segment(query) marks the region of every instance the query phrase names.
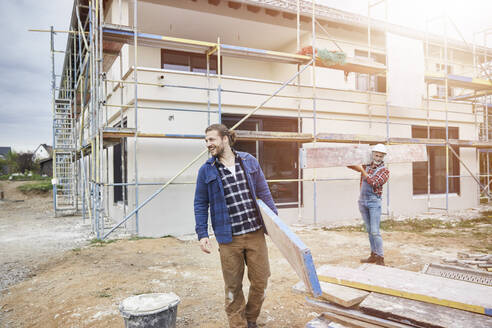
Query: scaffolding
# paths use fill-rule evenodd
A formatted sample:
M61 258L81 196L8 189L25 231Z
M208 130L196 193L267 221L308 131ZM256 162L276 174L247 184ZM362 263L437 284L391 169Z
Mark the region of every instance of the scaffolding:
M409 109L426 113L428 128L431 124L431 113L445 116L446 135L445 139L419 138L403 138L390 136L390 126L412 124L391 121L390 108L396 108L387 101L388 83L382 101L373 100L382 94L367 90L368 100L348 100L341 97L325 97L320 95L316 82L316 67L322 66L344 71L346 75L352 72L374 76L385 76L387 65L373 61L372 54L375 47L371 38L373 25L387 34L387 1L369 1L367 22L367 59L348 58L346 64L323 65L316 56L316 40L328 39L340 49L339 41L328 34L319 17L339 20L343 18L324 7L308 1L273 1L249 0L243 2L249 6L258 6L288 13L296 19L297 54L223 44L219 38L213 43L141 32L138 28L138 0L133 0L133 25L122 24L121 11L122 1L114 0L113 5L120 5L120 24L104 23L104 0L75 0L70 27L68 38L66 50L62 52L54 49L54 38L57 31L51 29L53 113L54 174L53 185L55 214L81 211L84 221L88 216L98 239L105 238L129 220L135 218L135 233L139 234L139 211L170 184L193 184L193 181L176 182L177 178L207 153L206 148L166 182L140 183L137 160L139 138L203 139L204 134L148 133L139 130L138 113L142 111L157 111L206 113L209 125L214 114L220 123L223 110L222 96L230 94L263 97L261 102L231 128L236 129L272 99L286 99L297 101L297 132L248 131L237 130L238 140L314 143L384 143L388 144L415 143L446 147L446 207L439 210L448 210L449 178L473 177L480 187L480 192L489 197L490 176L471 171L450 146L483 149L488 161L488 149L492 148L488 136L488 94L492 92L491 80L482 75L470 80L444 73L426 75L427 91L430 85L444 85L444 110L431 109L429 92L425 106ZM206 86L184 85L168 83L162 78L155 82L143 82L138 75L150 73L159 74L162 70L138 66L138 46L148 46L198 52L206 55ZM233 57L254 60L297 65L297 71L284 82L277 84L273 92L252 92L222 87L221 57ZM473 116L479 131L486 130L485 137L468 140L448 138L448 114L454 112L448 108L448 91L453 86L474 91L472 95L460 95L460 100L472 100L475 108L471 113L455 112ZM206 108L186 108L143 105L139 103L139 91L149 87L159 87L167 89L203 91L207 94ZM122 140L133 140L133 181L110 182L108 148L117 144L128 147ZM318 129L317 122L323 120L377 124L386 125L386 136L327 133ZM321 101L329 101L337 104L366 105L370 120L317 116L317 104ZM314 168L311 178L301 178L302 174L298 167L298 178L269 180L270 183L283 182L298 182L298 219L306 224L309 218L301 217L301 182L313 183L313 213L309 221L314 224L318 223L317 202L317 183L324 181L349 180L318 177ZM122 187L124 205L122 218L114 225L108 224L110 188ZM301 21L311 22L311 56L299 54ZM443 50L444 68L448 65L448 39L446 34L441 41L426 37L426 53L428 58L431 45ZM464 176L449 175L449 151L458 158L470 175ZM121 66L122 47L126 44L133 46L133 64L125 74ZM371 20L371 8L382 3L386 6L386 19L381 28L381 21ZM64 53L65 60L59 86L57 88L54 57L58 53ZM108 78L106 73L118 57L120 58L120 79ZM147 185L160 185L158 189L143 201L139 197L139 188ZM312 133L302 133L301 119L313 120ZM386 119L376 120L371 114L373 108L384 108ZM311 85L302 85L300 77L310 67ZM135 197L133 205L126 203L128 187L133 188ZM122 92L133 87L133 97L124 102ZM296 88L298 95L285 95L280 92L287 88ZM210 64L212 55L216 55L216 74L211 73ZM481 63L488 63L486 46L478 48L486 54ZM121 172L127 172L121 150ZM387 190L387 214L391 215L389 194ZM484 55L473 47L474 59ZM120 95L119 105L108 101ZM303 100L311 102L310 110L306 110ZM430 190L428 185L428 210L434 209L430 206Z

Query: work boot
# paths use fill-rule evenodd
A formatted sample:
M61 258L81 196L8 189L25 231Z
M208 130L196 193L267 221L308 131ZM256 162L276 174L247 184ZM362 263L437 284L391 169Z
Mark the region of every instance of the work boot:
M370 256L366 259L362 259L361 258L360 263L375 263L376 261L376 257L377 255L373 252L371 252Z
M254 322L252 322L248 321L247 324L248 326L246 327L251 328L258 328L257 324Z
M373 262L377 265L385 266L384 259L384 257L383 256L375 255L375 262Z

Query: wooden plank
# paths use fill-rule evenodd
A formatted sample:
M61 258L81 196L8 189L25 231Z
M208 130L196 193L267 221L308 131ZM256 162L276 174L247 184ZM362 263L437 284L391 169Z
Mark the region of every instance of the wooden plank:
M404 320L410 323L423 327L452 327L457 328L480 327L492 327L492 318L488 316L428 303L387 295L375 293L371 293L358 307L368 314L393 320Z
M264 224L270 238L287 260L298 276L312 294L316 297L320 296L322 293L320 285L310 250L306 246L274 212L261 200L257 200L258 205L263 219Z
M320 146L317 143L316 147L312 147L305 145L300 152L300 158L301 168L315 168L332 167L353 165L368 164L372 161L372 155L371 146L367 145L355 145L335 147L333 146ZM406 144L404 145L387 145L388 153L385 159L385 163L404 163L420 161L427 161L427 151L425 145L415 144Z
M369 295L369 292L349 287L324 282L320 282L321 289L322 293L321 298L336 304L346 307L351 307L355 305L360 303L363 299ZM293 286L293 290L300 293L306 293L307 291L303 282L301 281Z
M381 326L376 324L370 323L353 318L347 317L342 315L329 312L324 312L323 311L322 316L328 319L341 324L356 328L380 328Z
M492 316L492 288L488 286L471 283L463 281L459 281L428 275L418 272L407 271L394 268L373 265L369 266L370 270L364 270L324 265L318 269L319 276L318 277L320 281L329 282L380 293L431 303Z
M307 303L320 309L323 311L328 311L332 313L343 315L347 317L353 318L370 323L378 325L382 327L391 328L408 328L412 326L406 324L392 321L385 319L372 316L363 313L357 310L351 309L345 309L327 302L322 301L318 300L314 300L307 298Z

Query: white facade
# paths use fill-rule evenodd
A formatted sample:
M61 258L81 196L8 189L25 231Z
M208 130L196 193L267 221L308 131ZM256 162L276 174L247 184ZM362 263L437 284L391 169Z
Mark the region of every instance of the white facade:
M297 65L285 64L222 56L222 75L220 79L214 73L209 80L204 73L179 71L162 68L161 48L138 45L137 57L138 77L138 116L136 121L134 108L125 109L119 116L120 105L135 105L135 87L129 83L120 88L114 83L108 82L108 102L107 117L114 117L106 126L113 127L124 117L128 128L134 128L137 120L139 133L202 135L209 124L218 122L219 96L217 91L211 91L209 96L204 88L215 89L221 86L220 109L222 115L247 114L274 92L297 71ZM384 136L412 138L412 126L445 127L445 102L441 99L420 99L421 108L386 107L386 93L356 90L356 73L350 73L346 78L342 70L317 68L314 75L310 67L300 75L301 86L290 85L255 113L257 117L302 117L301 133L327 133ZM252 13L243 6L238 9L229 8L224 0L218 7L206 1L163 1L163 5L140 0L138 10L139 31L161 35L212 42L216 42L219 36L221 43L293 53L296 48L296 22L279 16L273 17L262 12ZM358 174L346 168L303 170L302 179L330 180L316 182L316 196L313 182L302 182L300 211L296 206L279 208L279 216L288 223L315 223L322 225L341 223L360 217L357 206L359 187ZM128 183L134 182L136 172L139 184L138 191L138 204L146 199L171 178L204 149L204 141L186 139L138 138L136 148L134 138L126 138L126 167ZM177 179L175 184L169 186L139 212L139 234L146 236L180 235L194 232L193 201L196 175L200 166L208 158L204 156ZM383 211L395 215L411 215L427 211L429 207L444 208L447 200L450 211L478 205L479 193L475 181L469 177L460 177L459 193L430 195L414 194L412 163L390 165L391 178L384 190ZM459 129L459 139L478 140L478 132L476 118L469 103L448 102L448 125ZM107 73L108 81L124 80L131 83L134 77L135 53L132 45L124 45L118 58ZM363 32L334 26L327 29L338 40L349 58L355 56L357 51L368 51ZM117 222L136 206L135 186L127 186L128 198L126 208L123 201L115 201L113 188L106 188L105 193L109 216ZM106 23L133 24L133 6L124 0L120 14L119 1L114 1L106 13ZM479 170L475 148L460 148L460 157L464 164L475 172ZM108 147L107 159L109 183L114 182L114 148ZM316 126L313 121L313 100L299 99L299 95L311 98L313 75L316 82ZM304 22L300 46L310 46L309 24ZM316 42L317 47L335 50L332 41L320 38ZM374 47L379 54L385 55L383 40L376 37ZM204 110L210 109L213 113L167 110L162 108L174 108ZM460 164L459 175L469 175L464 166ZM430 109L429 117L425 109L427 104ZM135 227L135 220L131 220L130 227ZM316 215L313 207L316 198ZM195 89L175 86L197 87ZM163 87L154 84L168 85Z

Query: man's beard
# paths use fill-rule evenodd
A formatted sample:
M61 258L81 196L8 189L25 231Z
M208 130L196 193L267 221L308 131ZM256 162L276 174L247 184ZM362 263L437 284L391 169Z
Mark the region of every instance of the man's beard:
M224 147L222 146L215 146L214 149L216 153L214 154L212 154L212 150L210 149L209 148L209 153L214 156L218 158L221 158L223 156L224 152Z

